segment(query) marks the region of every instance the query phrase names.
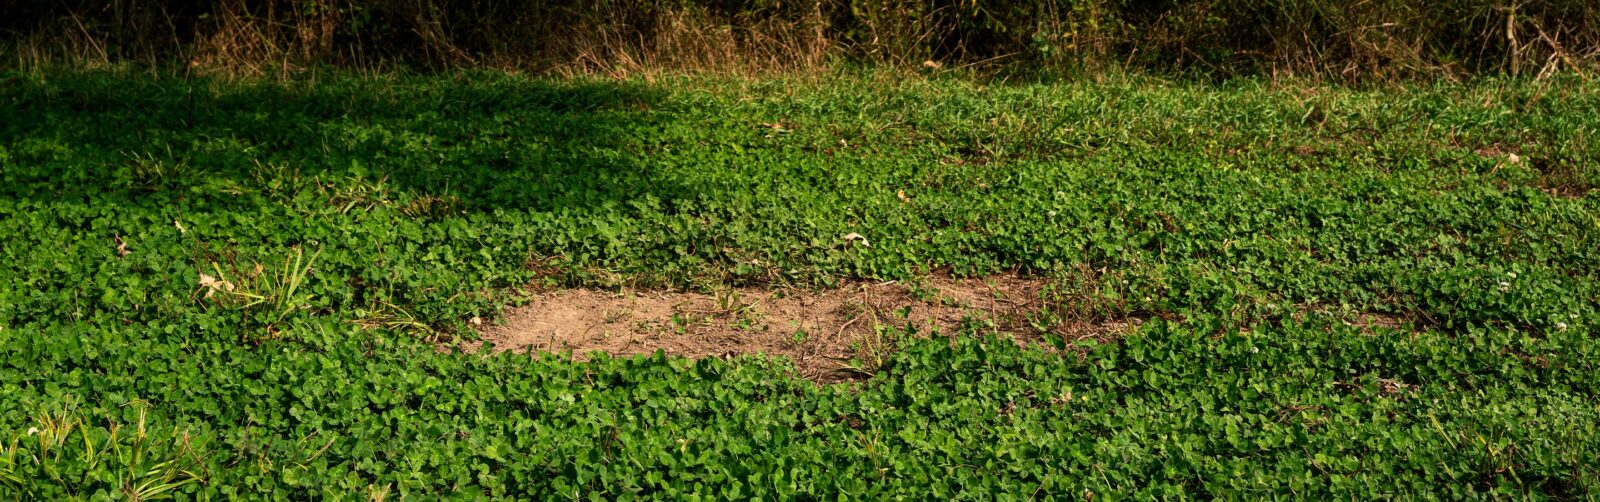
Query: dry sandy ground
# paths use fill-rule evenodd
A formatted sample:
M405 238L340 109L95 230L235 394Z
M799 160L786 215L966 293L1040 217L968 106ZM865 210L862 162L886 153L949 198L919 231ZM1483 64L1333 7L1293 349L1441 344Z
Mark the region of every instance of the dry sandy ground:
M501 322L481 328L483 338L497 350L571 351L579 359L597 350L617 356L658 352L689 357L721 357L744 354L782 355L793 361L802 376L819 381L837 381L862 375L863 360L868 365L883 353L894 336L883 331L911 326L919 336L953 334L965 321L1012 336L1020 343L1034 343L1043 334L1027 319L1041 308L1042 279L1004 275L978 278L931 277L916 284L855 282L829 290L732 288L712 293L576 289L542 293L524 306L508 310ZM1053 328L1057 334L1070 339L1113 336L1138 320L1072 324Z

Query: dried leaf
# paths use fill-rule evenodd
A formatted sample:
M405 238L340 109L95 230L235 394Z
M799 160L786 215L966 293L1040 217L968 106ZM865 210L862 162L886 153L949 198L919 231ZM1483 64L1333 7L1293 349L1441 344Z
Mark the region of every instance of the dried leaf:
M214 293L219 291L228 292L234 291L235 287L231 282L214 277L204 273L199 273L199 282L201 287L207 290L203 298L210 298Z
M859 242L862 246L870 248L871 246L868 239L858 233L852 232L842 236L843 239L848 242Z
M206 288L206 292L203 298L210 298L216 289L217 280L216 278L204 273L199 273L199 282L202 288Z

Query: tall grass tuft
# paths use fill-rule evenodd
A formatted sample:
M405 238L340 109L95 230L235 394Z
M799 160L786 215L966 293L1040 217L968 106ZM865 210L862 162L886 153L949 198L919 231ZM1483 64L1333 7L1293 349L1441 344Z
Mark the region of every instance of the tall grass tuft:
M26 431L13 431L0 446L0 496L8 495L17 499L73 499L92 496L96 499L113 493L128 500L154 500L171 497L189 485L204 482L208 475L206 437L181 428L155 428L147 426L147 403L135 401L128 404L137 408L137 418L131 425L108 419L102 426L86 418L84 411L73 405L37 413Z

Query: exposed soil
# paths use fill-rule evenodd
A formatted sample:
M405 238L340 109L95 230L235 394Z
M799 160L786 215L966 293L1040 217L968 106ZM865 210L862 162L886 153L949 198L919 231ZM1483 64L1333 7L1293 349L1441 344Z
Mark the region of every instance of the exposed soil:
M1409 321L1398 316L1388 314L1368 312L1356 315L1354 319L1346 320L1346 325L1358 328L1365 334L1372 334L1379 328L1391 330L1402 328Z
M541 294L527 305L508 310L502 322L482 329L483 339L498 350L570 351L579 360L596 351L617 355L664 353L695 358L753 354L782 355L793 361L802 376L819 381L836 381L859 375L858 366L850 363L882 343L877 329L913 326L918 336L954 334L965 321L1011 336L1019 343L1039 342L1042 334L1028 318L1043 307L1040 293L1046 282L1038 279L1004 275L969 279L932 277L915 284L859 282L828 290L733 288L713 293L649 291L562 290ZM1081 322L1051 329L1069 339L1110 337L1138 321Z

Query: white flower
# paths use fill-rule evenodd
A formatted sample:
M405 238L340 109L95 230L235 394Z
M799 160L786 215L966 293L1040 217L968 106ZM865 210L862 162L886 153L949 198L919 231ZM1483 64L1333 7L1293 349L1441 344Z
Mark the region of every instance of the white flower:
M1251 347L1250 349L1252 353L1259 353L1259 348L1255 347Z
M1509 287L1510 287L1510 283L1504 281L1500 281L1502 282L1499 282L1499 290L1503 292L1508 291Z
M1556 325L1557 330L1561 332L1563 332L1567 331L1568 327L1567 323L1562 322L1558 322Z
M1508 274L1507 274L1509 278L1513 279L1517 278L1517 274L1514 272L1508 272Z

